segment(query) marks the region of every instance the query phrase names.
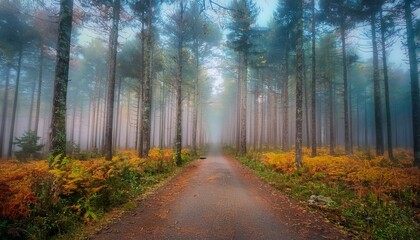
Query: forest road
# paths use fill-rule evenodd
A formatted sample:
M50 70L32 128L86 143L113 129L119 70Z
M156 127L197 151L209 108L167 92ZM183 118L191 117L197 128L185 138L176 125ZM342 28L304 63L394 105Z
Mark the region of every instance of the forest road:
M136 239L274 239L351 239L343 235L333 224L325 222L322 217L308 211L299 204L260 180L248 169L234 159L224 157L220 155L214 155L202 160L197 160L193 163L181 174L170 181L162 188L139 204L137 208L131 212L124 215L118 222L114 223L88 239L107 239L111 240Z

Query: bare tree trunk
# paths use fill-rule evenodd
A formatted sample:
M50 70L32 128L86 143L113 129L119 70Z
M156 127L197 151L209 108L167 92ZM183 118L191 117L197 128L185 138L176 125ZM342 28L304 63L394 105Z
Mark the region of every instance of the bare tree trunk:
M298 17L297 28L297 34L296 67L296 126L296 130L295 157L296 165L298 169L302 167L302 116L303 118L302 109L302 95L303 80L304 63L303 40L303 13L302 0L298 0L297 19Z
M144 74L143 83L143 97L142 130L142 134L143 138L142 144L143 146L140 153L140 156L143 157L147 156L151 145L151 127L152 99L152 87L151 60L152 62L151 52L153 47L152 38L152 11L151 0L148 0L148 7L146 19L146 23L147 31L143 27L142 31L144 35L143 39L143 43L142 50L144 54L143 57L143 70Z
M40 48L39 67L38 80L37 97L36 110L35 121L34 132L35 130L35 135L38 135L39 122L40 114L41 93L42 89L43 67L44 57L44 55L43 44L39 44L41 45Z
M382 121L381 105L380 82L379 76L378 57L378 53L376 35L376 28L375 19L376 21L375 13L371 13L371 30L372 34L373 54L373 72L374 94L375 117L376 144L376 154L379 156L383 155L383 142Z
M0 135L0 158L4 157L3 156L3 153L4 143L6 135L5 131L6 119L7 114L8 98L9 91L10 77L10 71L11 67L10 63L7 63L6 78L5 91L3 99L2 114L2 119Z
M183 41L184 41L183 37L184 25L183 27L184 19L184 5L183 1L180 1L180 26L178 26L180 31L178 38L178 44L177 49L178 53L177 60L177 67L176 90L176 101L177 105L176 110L176 141L175 145L176 159L176 164L179 166L182 162L181 154L182 144L182 89L183 67L183 53L182 55Z
M116 62L118 42L118 29L120 14L120 0L115 0L113 3L113 7L112 26L109 38L108 67L108 80L107 105L106 115L105 144L105 160L112 160L113 150L113 143L112 145L113 135L114 108L115 98L115 89L116 67Z
M342 24L340 28L341 41L342 45L341 49L343 60L342 64L343 70L343 76L344 92L343 96L344 106L344 131L345 149L345 153L347 154L351 154L350 143L349 121L349 114L348 93L348 85L347 66L346 45L346 40L344 22L342 22Z
M414 164L415 165L420 167L420 92L419 83L418 64L416 54L416 46L412 21L412 12L411 8L410 3L415 1L409 0L405 0L405 15L407 38L408 47L410 70L411 96L412 104L412 113L413 135Z
M312 20L311 27L311 32L312 38L311 36L312 46L311 44L312 52L311 60L312 62L311 69L312 74L311 97L311 141L312 139L311 146L311 156L314 157L317 155L317 140L316 133L317 135L316 126L316 72L316 46L315 17L315 1L311 0L311 8L312 14L311 12L312 17L311 22Z
M10 132L9 139L9 144L7 156L8 160L12 155L13 144L14 132L15 128L16 114L18 103L19 84L20 80L21 69L22 61L23 47L21 46L19 50L18 62L17 73L14 98L12 116Z
M385 23L383 17L383 12L382 8L380 12L381 24L381 38L382 52L383 68L383 72L385 91L386 113L387 125L386 124L387 130L387 143L388 155L389 159L394 160L393 152L392 135L392 128L390 105L389 90L389 86L388 71L386 51L385 28Z
M284 151L288 151L289 149L289 133L288 135L289 127L288 123L289 119L288 112L289 104L288 87L289 67L289 41L287 40L285 44L286 44L285 64L285 68L284 72L285 76L284 79L282 92L283 102L283 106L284 112L283 110L283 115L282 146L282 150Z
M61 0L60 7L57 50L57 61L55 73L54 90L51 125L50 142L51 142L50 151L53 156L61 154L62 158L65 156L66 146L66 103L68 79L71 33L72 28L73 6L73 0Z
M247 111L247 53L242 52L242 71L241 92L241 122L240 129L241 129L239 154L242 155L246 154L247 150L247 133L246 129Z

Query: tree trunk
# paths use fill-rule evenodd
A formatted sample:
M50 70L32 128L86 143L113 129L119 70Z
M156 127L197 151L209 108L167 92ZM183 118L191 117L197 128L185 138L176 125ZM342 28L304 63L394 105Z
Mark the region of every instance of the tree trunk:
M62 158L65 156L66 146L66 101L67 93L68 77L70 54L70 47L72 23L73 11L73 0L61 0L60 7L57 50L57 61L55 73L54 88L52 114L50 140L51 144L50 151L53 156L61 154Z
M113 146L112 142L113 138L113 123L114 117L115 89L116 67L116 62L118 42L118 29L120 14L120 0L113 1L112 26L109 38L108 67L108 85L106 111L106 119L105 140L105 159L111 161L113 153Z
M21 68L22 62L23 46L21 46L19 50L18 63L17 70L17 74L15 87L15 91L14 98L12 115L10 131L9 140L9 145L8 149L7 158L10 159L12 155L13 143L15 124L16 118L16 114L18 103L19 84L20 80Z
M10 71L11 67L10 63L7 63L6 78L6 82L4 91L2 111L2 118L0 134L0 158L4 157L3 156L3 151L5 138L6 136L5 132L5 128L7 117L6 119L7 114L8 100L9 89L10 79Z
M38 135L39 122L40 114L41 93L42 89L43 67L44 57L44 55L43 44L41 44L40 48L39 67L38 81L37 98L36 108L35 123L34 129L35 133L35 135Z
M146 24L147 30L143 29L143 45L144 53L143 60L144 58L143 67L144 76L143 81L143 95L142 132L143 138L142 144L143 146L141 150L140 157L147 157L151 144L151 126L152 90L151 67L150 67L152 59L151 55L152 45L152 11L151 0L148 0L148 9L146 19Z
M312 44L311 46L312 50L312 54L311 58L312 64L311 66L312 70L312 75L311 96L311 146L312 150L311 152L311 156L314 157L317 155L317 142L316 133L317 135L316 126L316 43L315 20L315 1L311 0L311 8L312 14L311 33L312 37L311 38Z
M304 66L303 37L303 12L302 1L304 0L299 0L298 3L297 16L298 20L297 25L297 35L296 58L296 67L297 65L296 74L296 126L295 159L297 168L300 169L302 166L302 114L302 93L303 81L304 75L303 77Z
M183 37L184 25L183 27L184 19L184 6L183 1L180 1L180 20L181 26L178 26L180 31L179 33L177 51L178 51L177 62L177 67L176 90L176 101L177 105L176 110L176 141L175 145L176 163L179 166L182 162L181 154L182 144L182 94L183 62L183 56L182 52L183 44Z
M373 54L373 72L374 94L375 117L376 144L376 153L379 157L383 155L383 141L382 122L381 105L380 82L379 76L378 57L378 53L376 35L376 28L375 23L376 17L374 11L371 14L371 30L372 34Z
M247 117L247 68L247 53L243 52L241 52L242 58L242 69L241 90L241 101L240 128L240 145L239 154L241 155L245 155L247 151L247 133L246 129Z
M405 0L405 15L407 38L408 47L410 70L411 89L412 111L413 137L414 163L415 166L420 166L420 99L419 78L417 61L416 54L416 48L413 25L412 22L412 12L410 4L413 0Z
M383 11L382 8L380 12L381 24L381 37L382 53L384 81L385 91L386 112L387 126L386 124L387 132L387 143L388 155L389 159L394 160L393 152L392 135L392 128L390 105L389 90L389 86L388 71L386 51L385 28L385 23L383 17Z
M349 119L348 88L347 66L346 45L346 40L344 22L342 22L340 29L341 41L342 45L341 49L343 61L342 63L343 71L343 85L344 91L343 90L344 111L344 133L345 147L345 151L346 155L351 154L350 141L349 123Z
M284 79L282 92L283 102L283 107L284 111L283 111L282 142L282 150L284 151L288 151L289 149L289 133L288 135L289 128L288 123L289 119L288 114L289 103L288 88L289 67L289 66L289 35L286 41L285 62Z

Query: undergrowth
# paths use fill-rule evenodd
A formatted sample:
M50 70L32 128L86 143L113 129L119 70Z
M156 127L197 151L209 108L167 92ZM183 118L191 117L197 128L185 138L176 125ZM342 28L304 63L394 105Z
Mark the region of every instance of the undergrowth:
M173 150L154 148L150 150L148 158L138 158L135 151L120 151L109 161L99 158L84 160L57 157L46 160L24 162L12 161L0 161L0 239L48 239L78 231L86 224L97 221L107 212L126 203L142 194L147 190L172 174L177 167L175 163ZM194 158L189 150L183 148L182 155L184 164L190 161Z
M236 158L256 172L260 177L273 186L325 215L329 220L344 227L352 236L362 239L417 239L420 234L420 169L411 166L410 155L401 150L396 153L399 157L396 161L392 162L382 157L367 159L364 152L359 152L349 156L340 155L330 156L327 149L320 149L318 157L310 158L310 149L305 149L303 161L304 167L299 170L296 169L294 161L294 152L250 152L245 156ZM308 204L309 200L312 195L325 197L332 200L334 204ZM234 153L230 149L230 154Z

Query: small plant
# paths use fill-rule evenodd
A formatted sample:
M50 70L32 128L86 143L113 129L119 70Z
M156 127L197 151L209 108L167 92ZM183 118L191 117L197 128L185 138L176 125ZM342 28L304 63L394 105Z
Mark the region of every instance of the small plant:
M39 141L40 137L38 137L34 131L26 131L20 138L16 138L16 142L13 143L15 144L21 148L21 150L20 151L16 151L15 154L16 158L20 161L27 161L31 159L38 159L42 156L40 152L44 146L43 144L38 144L38 139Z

